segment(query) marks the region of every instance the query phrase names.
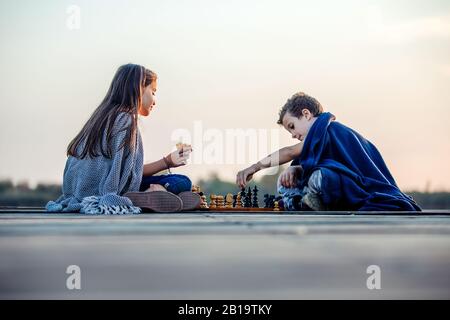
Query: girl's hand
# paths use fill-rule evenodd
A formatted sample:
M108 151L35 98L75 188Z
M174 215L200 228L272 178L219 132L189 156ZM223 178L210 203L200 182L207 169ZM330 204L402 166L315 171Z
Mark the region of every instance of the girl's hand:
M168 164L169 167L177 167L181 166L186 165L186 163L189 158L190 154L192 151L192 147L189 145L184 145L180 148L174 151L164 158Z
M296 166L292 166L288 167L285 171L281 173L278 179L278 184L280 184L284 187L289 188L293 188L297 186L297 181L301 174L303 169L300 165Z
M247 182L248 182L252 179L253 175L253 174L257 172L256 168L253 166L252 166L238 172L236 178L236 183L240 189L246 186Z

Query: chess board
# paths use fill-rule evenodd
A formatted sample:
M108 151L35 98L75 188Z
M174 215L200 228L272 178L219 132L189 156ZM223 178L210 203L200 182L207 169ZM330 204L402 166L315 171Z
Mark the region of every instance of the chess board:
M203 208L197 209L202 211L219 212L278 212L283 211L283 208L279 208L279 210L277 211L273 209L275 208L249 208L242 207L238 208L212 208L214 209L208 208Z
M206 194L202 192L200 187L194 185L192 188L192 192L198 193L201 197L201 204L198 210L216 212L278 212L283 211L283 207L279 207L278 200L282 197L276 198L274 195L264 194L264 207L259 207L258 202L258 189L256 184L252 191L249 187L247 192L243 187L239 193L235 194L228 193L226 196L212 193L208 195L210 200L208 204Z

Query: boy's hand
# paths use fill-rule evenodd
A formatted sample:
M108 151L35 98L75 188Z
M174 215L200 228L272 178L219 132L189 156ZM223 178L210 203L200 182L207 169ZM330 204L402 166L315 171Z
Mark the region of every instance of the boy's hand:
M278 183L287 188L293 188L297 186L297 181L301 174L303 169L300 165L296 166L292 166L288 167L285 171L281 173L278 179Z
M252 166L238 172L236 178L236 183L240 189L246 186L247 182L248 182L252 179L253 175L253 174L257 172L257 169L253 166Z

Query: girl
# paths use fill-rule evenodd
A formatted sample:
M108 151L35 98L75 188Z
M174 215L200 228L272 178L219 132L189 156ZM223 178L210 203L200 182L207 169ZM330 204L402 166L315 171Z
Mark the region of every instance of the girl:
M188 144L157 161L143 165L143 147L141 137L137 123L139 115L147 117L155 105L155 93L157 89L157 77L155 73L139 65L128 64L120 67L115 74L106 96L79 133L70 143L67 150L68 157L64 171L62 194L57 200L48 202L45 209L50 212L79 212L89 214L116 214L139 213L141 207L160 212L187 210L197 207L200 203L200 197L191 191L191 181L187 176L171 174L158 176L153 175L163 170L185 165L192 149Z

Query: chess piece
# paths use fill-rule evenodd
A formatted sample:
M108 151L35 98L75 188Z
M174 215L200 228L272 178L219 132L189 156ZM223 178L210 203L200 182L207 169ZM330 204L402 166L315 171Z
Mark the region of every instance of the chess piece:
M216 195L216 205L217 209L223 209L225 207L224 202L224 197L222 195L218 195L217 197Z
M202 204L201 202L201 207L205 209L209 208L208 207L207 200L206 202L206 197L204 194L202 197L201 195Z
M233 207L233 195L230 193L228 193L225 199L226 203L224 207L229 209Z
M201 199L200 208L205 209L209 208L208 207L208 206L205 194L202 192L197 193L199 194Z
M236 207L237 203L237 195L233 195L233 202L232 206L233 208Z
M270 208L269 205L269 194L264 194L264 208Z
M234 207L238 208L242 208L242 204L241 193L238 193L236 197L236 206Z
M243 205L247 208L250 208L252 206L251 203L252 196L252 192L250 187L248 187L248 191L247 191L245 199L245 204Z
M215 195L214 199L215 201L215 208L218 209L219 209L220 205L220 202L219 195Z
M252 207L255 208L259 208L258 199L258 189L256 185L255 186L253 190L253 200Z
M241 207L245 207L246 192L244 186L239 193L241 201L240 204Z
M273 211L280 211L279 206L279 205L278 201L274 201L274 206Z
M270 195L269 198L269 208L273 208L274 206L275 197L274 195Z
M216 199L216 195L212 194L210 196L210 204L209 208L211 209L215 209L217 208Z
M275 196L275 201L277 201L279 206L280 211L284 210L284 203L282 199L284 198L281 196L277 196L276 198Z

